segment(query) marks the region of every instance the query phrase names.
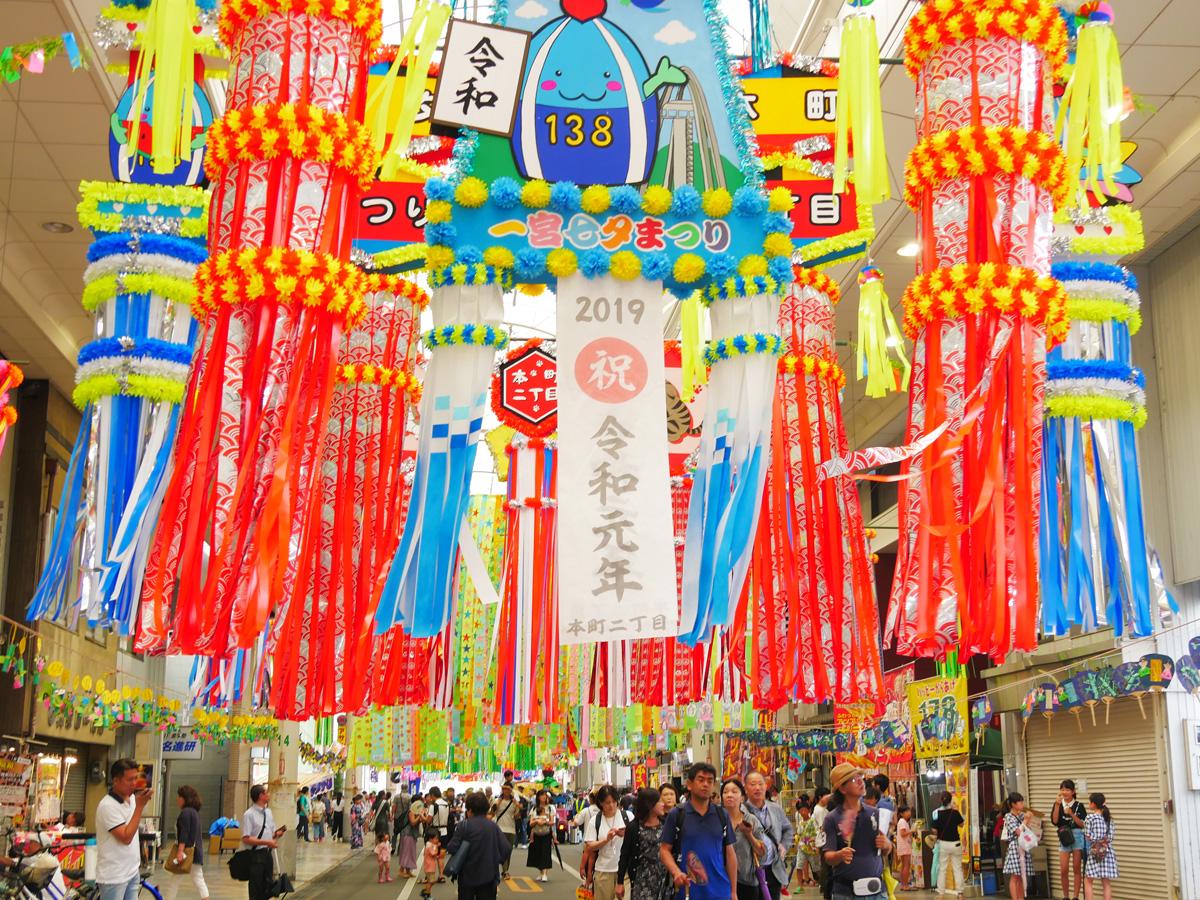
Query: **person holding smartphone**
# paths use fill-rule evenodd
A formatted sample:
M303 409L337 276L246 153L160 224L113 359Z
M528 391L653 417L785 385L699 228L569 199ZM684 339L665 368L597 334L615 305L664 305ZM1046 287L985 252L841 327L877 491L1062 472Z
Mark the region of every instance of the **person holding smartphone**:
M831 771L831 783L833 794L832 806L824 821L825 838L823 859L831 868L831 897L837 900L844 898L868 898L872 900L887 900L888 893L883 881L883 856L891 852L892 844L878 827L878 811L864 802L866 788L864 771L849 763L840 763Z
M110 769L111 786L108 794L99 803L96 814L97 850L98 859L96 881L99 888L99 900L136 900L139 891L141 855L139 835L140 822L143 812L153 795L137 762L128 758L115 760Z
M633 817L620 809L618 792L610 785L605 785L597 791L596 796L600 811L590 822L585 837L587 850L596 854L593 878L593 888L595 900L613 900L616 896L617 875L626 827Z
M286 831L286 826L276 826L269 806L270 800L268 789L264 785L256 784L250 790L251 805L244 814L242 820L242 843L254 850L251 876L248 880L249 900L270 900L274 864L272 851L276 850L278 838Z

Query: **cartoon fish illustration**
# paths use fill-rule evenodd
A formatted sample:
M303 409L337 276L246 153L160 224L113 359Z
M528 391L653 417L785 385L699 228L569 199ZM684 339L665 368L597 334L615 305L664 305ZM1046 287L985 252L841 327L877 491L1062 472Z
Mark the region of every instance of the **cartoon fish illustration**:
M608 0L561 0L562 16L548 22L534 34L530 44L512 143L516 164L522 176L552 181L577 180L585 172L589 183L612 185L642 183L648 178L658 145L658 90L667 84L685 84L687 76L664 56L652 75L637 44L620 28L604 18Z

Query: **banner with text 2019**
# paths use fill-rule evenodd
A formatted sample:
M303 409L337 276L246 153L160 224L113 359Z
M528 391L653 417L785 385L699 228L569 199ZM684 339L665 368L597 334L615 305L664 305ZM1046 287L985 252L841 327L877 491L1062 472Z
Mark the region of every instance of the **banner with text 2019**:
M588 279L578 275L558 280L558 493L559 625L562 644L578 644L673 635L677 633L677 595L666 434L661 284L640 279L620 282L611 277Z

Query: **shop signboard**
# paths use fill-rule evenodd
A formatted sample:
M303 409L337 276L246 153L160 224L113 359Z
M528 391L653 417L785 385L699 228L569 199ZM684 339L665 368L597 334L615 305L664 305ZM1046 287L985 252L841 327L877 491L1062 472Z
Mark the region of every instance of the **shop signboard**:
M906 688L916 757L922 759L962 755L969 752L967 692L965 679L939 677L913 682Z

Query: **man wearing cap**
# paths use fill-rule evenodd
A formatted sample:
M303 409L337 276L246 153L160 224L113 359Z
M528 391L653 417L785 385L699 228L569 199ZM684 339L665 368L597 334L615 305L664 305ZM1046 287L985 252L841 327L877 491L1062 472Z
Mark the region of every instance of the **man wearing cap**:
M883 855L891 851L891 843L878 827L878 812L862 802L866 789L864 771L849 763L843 763L834 767L831 776L831 786L834 793L834 803L824 822L825 841L823 858L832 868L832 898L867 898L871 900L886 900L887 892L883 880Z

